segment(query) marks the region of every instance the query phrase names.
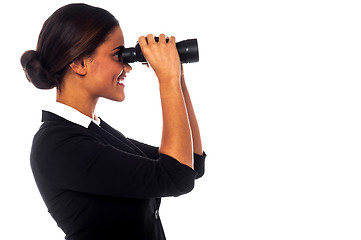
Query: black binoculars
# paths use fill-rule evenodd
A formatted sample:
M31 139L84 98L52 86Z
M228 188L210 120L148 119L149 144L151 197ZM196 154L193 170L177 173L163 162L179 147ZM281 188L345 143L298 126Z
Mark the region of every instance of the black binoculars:
M189 39L187 40L181 41L176 43L176 45L179 55L181 63L189 63L198 62L199 60L198 46L197 39ZM138 42L134 48L124 48L121 50L122 58L124 63L143 62L147 62L145 58L144 57ZM155 36L155 41L158 42L159 38ZM170 41L166 38L166 42Z

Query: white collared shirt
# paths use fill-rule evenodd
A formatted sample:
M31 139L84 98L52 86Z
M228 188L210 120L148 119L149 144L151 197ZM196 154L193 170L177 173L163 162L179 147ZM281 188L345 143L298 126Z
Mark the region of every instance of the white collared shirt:
M43 108L43 110L51 112L67 120L84 127L88 128L91 123L93 121L96 125L100 126L100 120L95 114L93 119L73 108L67 105L63 104L59 102L55 102L50 104Z

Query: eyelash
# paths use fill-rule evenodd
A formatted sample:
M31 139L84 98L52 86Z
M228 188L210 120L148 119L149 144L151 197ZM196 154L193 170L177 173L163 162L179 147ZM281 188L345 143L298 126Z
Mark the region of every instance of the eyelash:
M114 56L118 56L117 57L120 61L122 56L121 52L122 50L121 49L115 53Z
M117 58L117 61L121 62L121 59L122 57L120 52L118 52L116 53L112 56Z

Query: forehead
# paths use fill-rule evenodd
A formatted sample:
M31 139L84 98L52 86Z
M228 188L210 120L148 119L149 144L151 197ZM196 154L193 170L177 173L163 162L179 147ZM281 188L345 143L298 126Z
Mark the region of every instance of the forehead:
M111 32L104 43L99 46L99 48L103 48L105 50L107 49L112 50L117 47L122 46L124 46L124 39L122 31L120 27L118 26Z

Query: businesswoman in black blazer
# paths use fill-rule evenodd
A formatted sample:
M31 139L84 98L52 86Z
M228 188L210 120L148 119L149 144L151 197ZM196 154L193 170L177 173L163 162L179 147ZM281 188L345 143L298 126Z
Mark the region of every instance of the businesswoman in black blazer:
M50 16L44 24L39 37L36 51L28 51L23 54L21 62L27 78L38 88L43 89L57 88L56 103L49 109L42 110L42 125L34 137L31 153L31 166L37 185L50 213L69 240L118 240L123 239L160 240L165 238L158 212L161 197L182 195L193 189L195 179L203 176L205 154L202 149L201 139L197 123L185 82L183 73L175 43L175 38L171 37L168 44L164 35L160 35L159 42L155 42L152 35L139 37L139 43L149 64L155 72L159 81L159 88L163 119L163 126L160 147L154 147L126 137L93 113L100 97L122 102L124 98L124 91L126 74L132 70L131 66L123 63L119 52L124 46L123 34L117 20L108 12L102 9L83 4L70 4L59 9Z

